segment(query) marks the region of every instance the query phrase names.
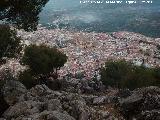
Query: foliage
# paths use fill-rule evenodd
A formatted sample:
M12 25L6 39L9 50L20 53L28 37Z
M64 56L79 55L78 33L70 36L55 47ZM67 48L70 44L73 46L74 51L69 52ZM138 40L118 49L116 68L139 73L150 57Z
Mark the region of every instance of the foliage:
M47 46L43 45L38 46L34 45L31 45L25 48L27 49L24 50L24 54L22 59L21 62L22 63L25 65L28 65L30 67L32 74L36 75L41 74L47 74L51 72L57 71L61 67L67 62L67 56L61 52L57 49L55 48L51 48Z
M0 25L0 60L1 62L3 58L6 57L8 58L17 57L17 56L20 52L22 48L20 38L16 36L16 32L13 28L13 30L7 25Z
M20 73L18 78L21 83L28 89L29 89L33 87L38 84L38 81L34 78L29 70L26 70Z
M127 73L130 68L130 65L124 61L121 61L115 62L110 61L105 63L105 68L104 66L101 70L101 75L102 79L105 83L107 85L116 86L114 85L119 86L120 82L125 78L123 78Z
M47 84L47 82L46 82L49 77L51 77L54 79L58 78L57 77L57 70L64 65L67 61L67 56L54 47L52 48L49 47L44 45L36 46L38 45L31 45L25 48L23 57L21 60L21 64L26 65L28 65L29 69L28 70L21 73L19 77L19 80L28 88L30 88L39 83L40 84Z
M154 70L154 75L157 80L154 84L157 85L155 84L159 84L160 86L160 67L156 67Z
M42 9L49 0L0 0L0 20L4 20L4 22L6 22L17 25L19 28L23 28L24 30L29 31L36 30L38 24L39 16L38 16Z
M153 85L160 86L160 79L159 75L160 69L156 68L148 68L141 66L136 66L130 63L123 60L121 61L109 61L105 63L105 67L102 67L101 70L101 78L103 82L106 86L109 86L121 88L128 88L132 89L145 86L149 86Z

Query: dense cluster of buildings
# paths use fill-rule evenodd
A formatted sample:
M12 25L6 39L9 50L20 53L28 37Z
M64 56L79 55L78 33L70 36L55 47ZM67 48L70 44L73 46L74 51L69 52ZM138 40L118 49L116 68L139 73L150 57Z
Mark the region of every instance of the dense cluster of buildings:
M115 60L120 59L124 59L128 61L130 61L137 65L144 65L147 67L151 67L160 66L160 61L157 47L160 43L160 39L157 38L157 39L146 37L142 35L130 32L124 32L102 33L97 33L93 32L89 33L81 32L70 31L55 29L50 30L43 28L39 28L38 30L34 32L30 32L18 31L18 35L21 36L25 44L29 44L33 43L38 44L46 44L50 46L55 46L60 50L64 52L68 57L68 61L67 62L61 70L59 70L59 74L62 76L68 74L77 75L75 74L82 73L89 79L95 75L98 70L107 60L111 59Z

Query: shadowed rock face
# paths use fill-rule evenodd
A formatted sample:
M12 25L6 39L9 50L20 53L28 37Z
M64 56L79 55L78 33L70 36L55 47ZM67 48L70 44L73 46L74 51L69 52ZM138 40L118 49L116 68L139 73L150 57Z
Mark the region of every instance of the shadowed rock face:
M81 120L85 120L87 116L88 118L87 107L85 101L79 96L75 94L66 93L64 92L62 93L50 90L47 86L43 85L38 85L31 89L20 97L19 98L19 102L9 107L9 109L3 114L4 118L8 119L15 118L20 118L19 116L24 116L20 119L25 118L31 118L35 120L45 119L62 120L75 120L74 117L77 118L81 118Z
M108 120L112 119L125 120L136 118L137 119L142 119L149 120L153 119L158 120L160 117L160 87L150 87L142 88L131 91L128 90L108 89L102 92L90 93L85 94L75 90L79 89L81 88L74 88L75 84L69 84L73 87L73 91L68 90L68 88L64 88L58 91L54 91L50 89L45 85L38 85L22 93L18 96L16 96L16 100L12 105L11 103L9 107L2 115L3 119L14 119L19 120L23 119L44 120ZM11 89L5 89L7 94ZM14 91L14 93L19 93L19 91ZM11 95L11 93L5 95ZM23 87L19 87L19 89ZM127 96L126 94L127 91ZM7 100L9 99L4 99Z
M10 105L12 105L16 103L21 95L24 94L27 90L23 84L18 81L14 80L10 80L6 81L6 85L5 83L4 86L2 90L3 92L3 96L6 102Z
M45 85L38 85L28 90L23 94L19 97L18 101L13 105L9 105L11 106L4 112L3 117L3 118L8 119L13 119L11 118L18 119L22 119L47 120L51 119L54 120L86 120L90 119L95 120L100 120L104 118L116 118L108 112L107 113L102 110L101 111L97 110L94 110L94 108L90 107L88 103L90 103L90 105L95 104L93 101L94 98L98 98L98 96L83 95L81 94L62 91L54 91L50 89ZM96 105L100 105L102 104L98 101ZM106 103L108 104L105 100L104 104Z
M3 98L3 96L1 92L0 93L0 117L3 113L9 106Z
M128 119L134 117L140 119L146 119L144 120L154 119L158 120L160 117L160 88L158 87L149 87L145 88L139 89L134 90L130 96L129 97L120 99L120 101L119 101L121 109L123 113Z

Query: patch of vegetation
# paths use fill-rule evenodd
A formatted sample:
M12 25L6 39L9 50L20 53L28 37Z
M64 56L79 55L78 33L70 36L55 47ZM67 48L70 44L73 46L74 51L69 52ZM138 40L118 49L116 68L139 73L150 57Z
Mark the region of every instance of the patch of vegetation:
M33 31L37 29L37 27L39 19L39 14L42 10L42 9L49 0L17 0L0 0L0 20L5 20L2 22L13 24L11 25L15 25L19 28L21 28L27 31Z
M18 78L20 82L24 85L25 85L26 88L29 89L33 87L38 84L37 78L36 80L29 70L26 70L20 73Z
M104 84L107 86L122 88L126 88L133 89L146 86L151 86L155 85L156 86L160 86L160 68L147 68L143 66L136 66L129 62L127 62L123 60L119 61L109 61L105 63L105 67L102 67L101 70L101 78Z
M21 63L22 65L26 65L30 68L27 70L20 74L19 79L25 86L29 88L33 86L38 83L42 84L46 84L46 80L50 77L57 79L58 75L57 72L67 61L67 56L54 47L52 48L49 47L44 45L36 46L38 45L31 45L25 48L24 53L22 60L21 58Z
M7 25L0 25L0 64L4 64L5 63L5 59L3 58L10 58L17 57L22 49L22 47L21 43L20 38L15 35L17 35L16 30L12 29Z

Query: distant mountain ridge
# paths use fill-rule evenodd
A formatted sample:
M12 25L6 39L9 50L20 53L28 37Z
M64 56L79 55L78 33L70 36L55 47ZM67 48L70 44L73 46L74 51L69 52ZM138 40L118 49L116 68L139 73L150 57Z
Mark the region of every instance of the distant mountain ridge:
M50 28L54 28L58 26L59 28L74 29L90 32L94 31L97 32L108 32L123 31L127 31L139 33L143 34L150 37L160 37L160 1L156 0L154 0L152 4L141 3L141 4L118 4L81 4L76 1L75 3L70 3L75 5L72 6L74 7L66 7L66 9L63 9L59 8L59 12L57 9L56 11L48 8L46 12L44 8L44 10L41 15L40 23L45 26L49 27ZM122 0L125 1L127 0Z

